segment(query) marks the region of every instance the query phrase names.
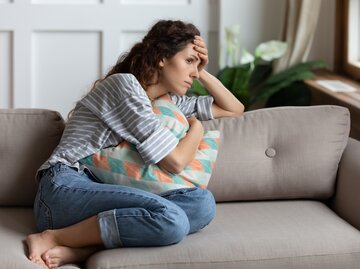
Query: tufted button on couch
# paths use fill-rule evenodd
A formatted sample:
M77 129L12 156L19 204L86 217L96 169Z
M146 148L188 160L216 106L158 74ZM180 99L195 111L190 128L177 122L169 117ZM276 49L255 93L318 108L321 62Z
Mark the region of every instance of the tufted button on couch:
M200 232L190 235L178 244L163 247L113 249L101 251L91 256L83 265L64 265L62 268L120 269L201 268L230 268L255 269L274 268L359 269L360 262L360 142L349 138L349 112L346 108L334 106L314 106L310 107L283 107L250 111L239 117L219 119L203 122L206 129L216 129L221 131L218 159L208 188L212 191L217 201L217 214L212 223ZM38 268L26 258L27 248L23 241L27 234L35 232L35 224L32 212L32 205L37 187L34 177L37 168L45 161L59 141L64 127L64 121L57 112L38 109L0 110L0 268L15 269Z

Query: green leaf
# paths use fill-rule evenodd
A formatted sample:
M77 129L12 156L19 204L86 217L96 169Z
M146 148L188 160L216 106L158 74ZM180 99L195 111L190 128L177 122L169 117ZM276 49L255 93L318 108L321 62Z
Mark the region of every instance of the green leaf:
M233 82L235 77L236 69L233 67L226 67L222 69L221 69L217 75L217 78L222 82L224 86L230 90L232 89Z
M271 63L267 63L265 64L260 64L256 65L254 70L250 77L249 82L249 87L250 91L252 91L261 84L265 82L267 78L271 75L273 69Z
M254 102L268 98L277 92L286 87L297 81L304 81L302 80L313 78L314 76L313 72L307 70L300 73L297 73L293 74L282 81L278 83L265 83L265 84L262 88L260 94L258 95L254 98Z
M251 64L244 64L246 65L242 65L235 67L235 74L233 83L231 88L232 90L233 91L238 93L242 92L246 92L248 91L248 87L249 81L252 71Z
M249 103L249 90L248 85L250 76L253 70L252 64L244 64L233 67L225 67L218 73L217 77L224 85L227 88L233 93L235 97L243 103L246 108Z
M303 81L297 81L282 89L276 93L271 96L267 101L266 103L266 107L289 106L307 106L311 104L311 94L310 90Z
M198 80L194 80L192 85L188 92L187 93L188 95L192 95L192 94L200 96L205 95L209 95L208 91L206 89Z
M258 94L252 98L250 103L252 103L269 98L274 94L286 87L287 87L297 81L303 81L303 80L312 78L315 76L311 70L317 68L323 68L327 65L322 61L309 61L311 62L301 63L296 65L279 73L271 75L261 87Z
M313 69L318 68L322 68L326 67L326 64L322 61L308 61L310 62L302 63L298 64L283 71L275 74L270 77L267 82L267 84L275 84L287 79L288 78L297 74L300 73Z

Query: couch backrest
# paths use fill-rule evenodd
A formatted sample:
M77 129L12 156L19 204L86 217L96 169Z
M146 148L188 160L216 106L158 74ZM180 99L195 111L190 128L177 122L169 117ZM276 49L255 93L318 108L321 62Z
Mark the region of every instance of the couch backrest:
M339 161L347 142L350 125L349 111L345 108L336 106L312 106L310 107L283 107L257 110L244 113L240 118L225 118L208 121L203 123L206 130L215 129L220 130L222 135L216 165L208 187L214 194L217 201L255 200L278 199L327 199L334 193L334 185Z
M203 122L205 129L220 130L222 135L219 152L213 175L210 181L209 188L214 194L217 201L259 200L274 199L327 199L333 194L336 175L339 161L346 145L350 126L349 112L346 108L334 106L314 106L312 107L284 107L258 110L247 112L242 116L237 118L225 118ZM36 171L49 156L60 140L65 123L59 113L52 111L40 109L18 109L14 110L0 109L0 206L32 206L38 185L34 179Z
M64 128L64 122L59 113L52 111L41 109L0 109L0 201L0 206L32 206L37 188L37 184L35 180L35 173L40 166L49 156L58 143Z

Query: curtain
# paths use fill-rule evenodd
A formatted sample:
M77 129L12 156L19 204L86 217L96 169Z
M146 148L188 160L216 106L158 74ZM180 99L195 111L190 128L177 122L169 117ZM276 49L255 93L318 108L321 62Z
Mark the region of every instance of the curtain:
M286 5L286 13L284 31L284 41L287 42L288 46L287 52L274 64L274 73L279 72L298 63L306 61L311 47L319 16L322 0L287 0Z

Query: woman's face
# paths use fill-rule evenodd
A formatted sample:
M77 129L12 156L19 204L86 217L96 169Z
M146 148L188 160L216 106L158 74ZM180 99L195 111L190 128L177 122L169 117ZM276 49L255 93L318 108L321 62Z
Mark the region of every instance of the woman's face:
M199 78L199 74L198 67L200 60L197 52L193 49L194 45L190 42L184 49L180 51L171 58L167 59L165 57L160 63L160 67L161 67L159 83L165 89L169 92L181 96L186 94L187 90L192 86L193 80Z

